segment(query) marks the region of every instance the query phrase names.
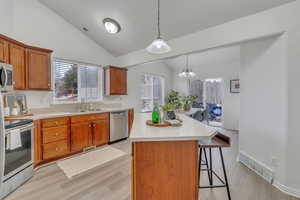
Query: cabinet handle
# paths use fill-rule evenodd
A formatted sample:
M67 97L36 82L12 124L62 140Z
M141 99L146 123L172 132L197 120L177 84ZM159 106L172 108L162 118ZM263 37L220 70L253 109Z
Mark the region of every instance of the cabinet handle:
M59 149L60 148L56 147L56 151L59 151Z
M91 124L89 124L89 127L91 127Z
M15 85L15 81L13 81L13 85Z
M60 134L58 133L54 134L57 136Z
M94 125L93 123L93 127L96 127L95 123Z
M55 122L55 125L58 125L58 122Z

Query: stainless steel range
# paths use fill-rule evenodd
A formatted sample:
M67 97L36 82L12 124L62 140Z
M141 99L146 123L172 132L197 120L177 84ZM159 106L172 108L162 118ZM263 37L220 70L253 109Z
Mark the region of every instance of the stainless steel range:
M26 181L33 176L33 128L34 128L32 120L15 120L5 121L3 120L2 105L2 96L0 95L1 106L0 113L1 137L0 150L1 156L0 165L0 199L4 197L16 189Z

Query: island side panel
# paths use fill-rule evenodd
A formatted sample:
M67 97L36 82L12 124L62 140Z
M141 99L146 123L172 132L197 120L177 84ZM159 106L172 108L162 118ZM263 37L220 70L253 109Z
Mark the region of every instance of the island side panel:
M159 142L134 142L133 145L132 188L132 200L198 200L198 141L161 141Z

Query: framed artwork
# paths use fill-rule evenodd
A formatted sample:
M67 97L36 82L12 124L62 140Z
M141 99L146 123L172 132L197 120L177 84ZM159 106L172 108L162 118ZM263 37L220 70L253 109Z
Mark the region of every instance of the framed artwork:
M230 80L230 93L240 93L240 80L238 79L232 79L234 80Z

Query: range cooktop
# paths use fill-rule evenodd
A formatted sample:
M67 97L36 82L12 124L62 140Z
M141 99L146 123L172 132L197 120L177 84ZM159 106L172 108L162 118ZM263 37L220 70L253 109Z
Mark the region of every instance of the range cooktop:
M33 122L33 120L29 119L21 119L17 120L5 120L5 129L9 129L17 127L22 126L29 124Z

